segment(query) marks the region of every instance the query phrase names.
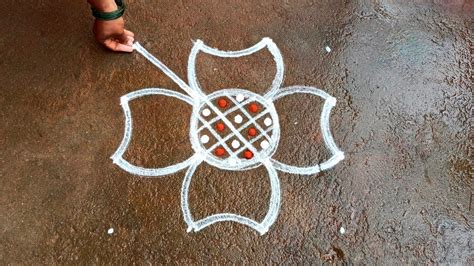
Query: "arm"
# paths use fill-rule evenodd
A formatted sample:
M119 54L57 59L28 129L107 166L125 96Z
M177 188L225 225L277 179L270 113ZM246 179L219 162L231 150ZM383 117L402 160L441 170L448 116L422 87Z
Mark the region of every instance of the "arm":
M118 18L113 20L104 20L96 18L94 24L93 30L96 40L108 48L114 51L129 52L133 51L132 45L134 40L134 34L124 28L124 21L122 16ZM89 4L94 8L102 12L112 12L117 10L117 6L114 0L88 0Z

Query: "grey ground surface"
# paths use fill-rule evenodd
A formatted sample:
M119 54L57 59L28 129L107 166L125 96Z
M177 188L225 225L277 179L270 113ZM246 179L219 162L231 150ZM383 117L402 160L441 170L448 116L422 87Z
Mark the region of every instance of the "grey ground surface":
M136 33L136 39L182 77L186 77L187 58L194 40L200 39L211 46L226 50L236 50L249 47L264 37L271 37L279 47L285 61L285 86L300 84L322 88L339 100L331 115L332 133L347 158L334 168L317 175L307 176L279 173L282 199L281 212L276 222L264 236L242 225L227 222L213 225L197 233L187 233L180 207L180 192L184 171L154 180L132 175L115 166L109 158L118 146L123 134L123 113L118 101L121 95L144 87L159 87L180 90L174 83L138 54L116 54L106 51L94 42L91 32L92 21L86 1L2 1L0 24L4 34L0 39L0 263L144 263L321 263L328 262L365 263L474 263L474 233L472 141L469 132L472 118L473 1L174 1L128 0L127 28ZM132 102L131 107L136 124L132 143L125 157L137 165L152 167L166 166L187 159L193 152L188 139L190 107L182 102L162 97L150 97ZM198 168L191 187L190 204L196 218L227 210L258 219L265 215L270 192L267 174L263 167L241 172L226 172L204 164ZM320 162L327 157L318 126L321 104L319 98L293 95L276 101L282 129L282 137L275 157L289 164L306 166ZM208 92L231 87L244 88L261 93L270 85L274 74L274 65L267 51L243 59L222 59L202 55L198 60L199 79ZM107 234L108 228L115 228L112 235ZM328 54L324 46L332 47Z

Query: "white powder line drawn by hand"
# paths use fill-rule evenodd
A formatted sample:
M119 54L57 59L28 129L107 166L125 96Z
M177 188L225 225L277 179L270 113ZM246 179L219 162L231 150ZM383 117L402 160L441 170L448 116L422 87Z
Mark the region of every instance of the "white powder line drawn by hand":
M188 84L180 78L165 65L146 50L137 41L132 47L172 79L187 95L175 91L159 88L148 88L135 91L122 96L120 100L124 112L125 120L124 136L117 150L111 157L114 163L127 172L142 176L154 177L168 175L187 168L181 191L181 204L184 220L188 226L187 231L198 231L216 222L231 221L251 227L262 235L266 233L277 218L280 207L280 187L277 170L297 175L313 175L321 171L331 168L344 159L344 153L337 147L331 133L329 122L330 113L336 102L336 98L321 90L310 86L293 86L282 88L284 73L283 59L277 45L269 38L263 38L260 42L244 50L232 51L222 51L206 46L200 39L195 42L188 59ZM190 141L195 154L182 162L164 168L146 168L133 165L122 158L132 138L132 118L129 101L148 95L159 95L173 97L190 104L193 109L190 128ZM189 208L189 189L194 172L203 161L220 169L232 171L241 171L255 168L263 165L267 170L270 181L271 192L268 212L261 222L233 213L221 213L212 215L196 221L193 217ZM278 115L274 106L275 100L297 93L319 96L324 100L320 121L320 127L325 145L333 155L326 161L312 166L302 167L289 165L272 158L277 149L280 138L280 127ZM265 48L269 50L276 64L276 75L269 90L262 96L248 90L232 88L220 90L207 95L202 90L196 75L196 58L200 52L224 58L236 58L250 55ZM215 139L215 143L209 142L211 136ZM232 141L232 145L228 145L227 141ZM229 129L225 134L223 128ZM210 118L211 113L216 117Z

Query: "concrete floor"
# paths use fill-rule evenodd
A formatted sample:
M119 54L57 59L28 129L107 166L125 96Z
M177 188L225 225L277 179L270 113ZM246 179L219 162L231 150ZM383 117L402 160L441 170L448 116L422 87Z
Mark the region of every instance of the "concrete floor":
M132 175L115 166L109 158L118 146L123 134L123 113L118 101L121 95L144 87L159 87L180 90L175 84L137 53L119 54L108 52L94 42L91 32L92 21L86 1L22 1L4 0L1 7L0 25L4 32L0 40L0 125L0 263L43 264L60 263L211 263L319 263L328 262L365 263L474 263L474 231L472 141L469 130L472 123L472 93L473 1L329 1L166 1L128 0L127 27L136 33L136 39L182 77L186 77L187 60L193 40L201 39L211 46L226 50L244 49L265 37L272 37L282 52L286 67L285 86L300 84L319 87L339 99L330 119L336 142L346 154L346 159L330 170L310 177L280 173L282 204L278 219L265 236L237 223L219 223L196 233L187 233L180 207L180 190L185 171L152 180ZM126 158L138 165L159 167L186 159L193 153L188 139L190 107L182 102L162 97L150 97L131 104L136 126L132 142ZM195 216L202 217L217 212L230 211L257 218L265 215L270 190L266 171L261 167L245 172L226 172L204 164L198 168L191 187L190 202ZM276 102L283 134L275 157L287 163L306 166L322 161L326 156L317 125L322 102L315 97L290 96ZM268 53L260 53L253 57L223 60L207 56L200 57L198 71L201 82L208 92L230 87L248 88L261 93L271 82L275 68ZM112 235L107 234L108 228L115 228ZM328 54L325 45L333 50Z

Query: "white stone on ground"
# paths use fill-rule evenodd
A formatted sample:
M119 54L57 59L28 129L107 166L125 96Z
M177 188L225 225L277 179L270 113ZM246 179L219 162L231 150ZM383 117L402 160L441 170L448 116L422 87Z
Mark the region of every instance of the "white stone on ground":
M236 99L238 102L242 102L245 98L244 95L240 94L239 93L236 97Z
M204 144L209 142L209 136L207 135L202 135L200 139L202 144L203 142Z
M242 123L243 119L244 118L240 115L236 115L234 119L235 123L239 124Z
M345 228L341 226L340 230L339 230L341 234L344 234L345 232Z
M211 112L210 110L206 108L206 110L205 108L202 112L203 116L207 117L208 116L212 113Z
M264 120L264 124L267 126L273 125L272 124L272 119L271 118L267 118Z
M233 140L231 144L234 149L236 149L240 146L240 142L236 140Z
M263 149L267 149L270 145L268 141L264 140L260 143L261 148Z

